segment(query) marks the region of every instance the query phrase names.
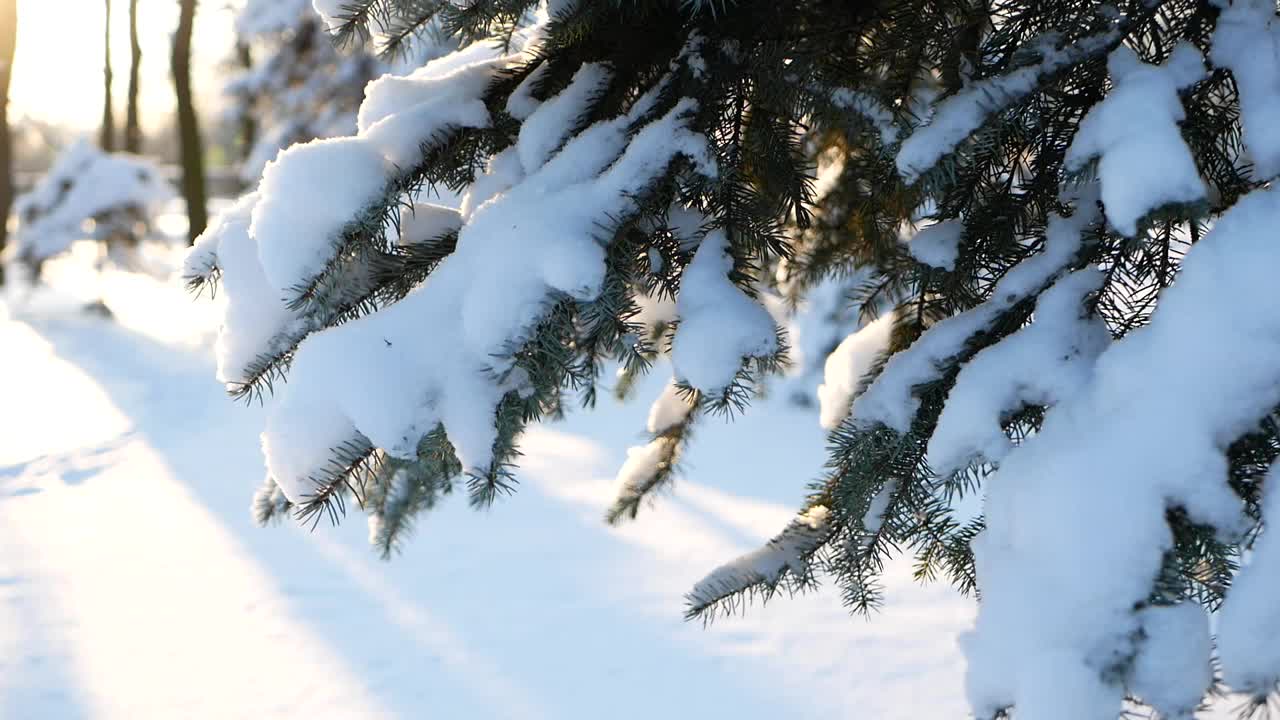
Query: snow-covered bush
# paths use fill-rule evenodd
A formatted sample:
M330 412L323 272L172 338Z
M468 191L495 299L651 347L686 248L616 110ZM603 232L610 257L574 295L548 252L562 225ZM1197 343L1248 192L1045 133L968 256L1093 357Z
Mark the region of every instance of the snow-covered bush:
M634 516L654 491L669 484L696 419L743 410L761 379L781 366L788 342L761 300L768 291L792 306L834 282L864 322L827 357L820 400L832 458L798 517L765 547L715 571L690 592L690 617L710 617L753 595L800 590L829 575L854 609L876 606L877 574L891 553L912 551L923 579L943 575L982 598L975 629L964 638L971 705L980 718L1111 720L1131 697L1170 717L1188 717L1215 682L1207 610L1222 607L1218 659L1230 687L1264 700L1280 680L1280 657L1260 640L1280 619L1271 597L1273 465L1280 450L1280 304L1276 303L1279 143L1269 140L1280 103L1280 27L1270 0L1133 0L1113 7L1063 0L1035 3L662 2L316 0L330 30L348 35L379 14L442 27L468 44L404 77L383 77L368 86L354 135L293 146L267 167L258 186L204 236L187 262L193 286L222 278L229 305L218 349L219 376L235 395L272 396L263 442L269 478L254 507L263 520L295 505L305 518L356 499L374 515L374 540L388 553L416 513L429 509L463 477L478 506L511 489L521 428L578 400L590 405L606 368L620 364L620 387L666 354L674 376L647 415L651 441L629 452L611 522ZM426 200L434 187L462 196L456 207Z
M18 223L14 242L6 251L6 264L16 265L37 275L43 262L65 251L77 240L92 239L102 242L110 257L127 267L139 243L148 238L152 231L152 221L175 194L160 167L149 159L122 153L104 153L85 138L66 147L48 171L30 191L16 198L14 208Z

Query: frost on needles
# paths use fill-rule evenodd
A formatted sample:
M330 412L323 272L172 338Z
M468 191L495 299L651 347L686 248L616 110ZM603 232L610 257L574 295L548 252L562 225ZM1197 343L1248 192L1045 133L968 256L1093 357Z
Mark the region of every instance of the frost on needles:
M1280 147L1270 129L1280 115L1280 28L1269 0L1135 0L1109 5L1051 0L1041 3L653 2L328 0L316 5L338 38L450 36L458 51L367 86L353 133L290 147L203 237L187 262L192 286L221 282L227 301L217 372L232 392L270 405L263 440L269 476L253 507L262 521L289 509L317 515L356 501L371 515L371 539L385 555L459 482L481 506L513 488L523 427L595 401L603 385L625 397L657 362L668 363L670 379L636 425L648 438L628 453L607 520L623 523L674 482L699 424L750 411L750 400L794 359L797 377L821 374L819 428L828 433L828 457L797 516L765 546L712 572L689 593L688 616L706 620L755 600L831 582L853 610L879 605L878 575L891 555L910 552L921 580L944 579L982 598L975 626L963 639L969 700L977 718L1112 720L1133 702L1185 719L1213 692L1240 691L1254 709L1276 694L1280 657L1266 640L1280 624L1275 608L1277 483L1280 313L1274 300ZM788 330L827 322L831 343L793 356Z

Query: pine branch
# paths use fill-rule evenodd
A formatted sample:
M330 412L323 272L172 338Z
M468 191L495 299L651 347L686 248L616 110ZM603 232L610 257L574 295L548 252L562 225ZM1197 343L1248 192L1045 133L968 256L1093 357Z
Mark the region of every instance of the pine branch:
M680 471L679 459L692 436L692 430L698 414L697 408L699 401L696 391L685 388L683 400L691 405L688 413L677 423L654 434L647 445L628 451L631 457L618 474L624 481L613 503L605 513L605 522L616 526L627 520L635 519L647 498L651 503L655 494L669 488Z
M309 523L313 530L324 516L335 526L345 514L348 493L362 507L364 493L377 474L381 459L376 449L362 435L344 443L331 451L331 458L326 466L314 472L306 481L315 489L302 497L301 501L295 505L294 513L297 520L304 524Z

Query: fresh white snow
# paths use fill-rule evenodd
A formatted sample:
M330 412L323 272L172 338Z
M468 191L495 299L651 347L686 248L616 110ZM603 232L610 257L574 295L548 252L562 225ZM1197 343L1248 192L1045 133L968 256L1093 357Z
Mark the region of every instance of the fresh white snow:
M1213 673L1209 659L1212 649L1209 616L1197 602L1183 602L1176 605L1146 607L1137 614L1143 638L1137 650L1130 686L1134 694L1167 718L1191 717L1202 701L1204 690L1211 685Z
M213 262L221 269L217 292L223 297L223 320L216 347L217 379L231 386L246 383L253 373L251 369L260 354L280 352L307 325L280 301L281 291L269 282L259 261L259 247L249 230L252 212L258 201L258 194L249 194L217 216L198 240L195 250L188 255L183 272L187 278L206 277Z
M890 145L898 139L899 130L894 121L894 117L891 111L875 98L865 93L841 87L832 94L832 102L838 106L859 114L875 127L883 144Z
M824 380L817 390L817 395L820 406L820 426L827 430L834 430L848 415L855 396L876 361L888 348L894 321L894 312L885 314L846 337L826 359L824 369Z
M420 202L414 204L409 212L401 213L398 243L405 246L429 243L449 233L458 231L462 224L461 214L452 207L431 203Z
M1051 408L1084 388L1091 376L1093 363L1110 341L1110 333L1100 318L1088 315L1084 296L1099 289L1105 276L1097 269L1087 268L1065 276L1039 296L1032 324L979 353L961 368L930 440L927 453L932 469L944 478L976 460L997 463L1014 447L1003 428L1003 421L1015 412L1033 404Z
M1265 477L1262 507L1263 519L1268 525L1258 541L1253 546L1251 555L1234 582L1220 613L1217 637L1217 647L1223 662L1224 678L1231 686L1246 692L1266 693L1280 678L1280 647L1272 640L1280 630L1280 614L1275 601L1276 583L1280 573L1280 505L1280 465L1274 465Z
M1029 95L1041 83L1042 79L1106 47L1116 40L1117 32L1112 31L1084 38L1074 44L1060 48L1054 47L1055 37L1037 39L1032 45L1041 54L1041 60L1000 75L970 83L957 93L942 100L933 107L927 124L915 129L903 142L896 157L897 168L904 179L913 182L953 151L985 123L989 117Z
M312 0L314 8L326 23L329 28L335 31L343 25L343 21L350 14L345 10L350 3L346 0Z
M785 571L803 572L806 566L804 556L814 550L826 536L826 531L830 518L830 509L821 505L814 505L790 520L783 532L761 547L720 566L698 582L689 593L690 600L699 605L706 605L721 596L723 587L740 588L757 582L776 583Z
M1280 137L1273 130L1280 121L1280 23L1276 16L1276 4L1271 0L1213 0L1221 9L1212 40L1210 58L1214 65L1229 69L1239 92L1241 119L1244 129L1244 141L1256 174L1261 179L1271 178L1280 172Z
M695 102L687 99L628 139L623 131L627 116L596 124L573 139L527 178L517 168L495 161L490 170L503 173L505 188L479 205L465 200L458 249L441 263L426 282L399 302L364 317L310 336L297 350L286 385L280 388L262 439L270 472L291 499L299 500L315 492L314 477L329 463L333 449L362 437L395 456L413 456L421 438L442 422L466 469L487 470L496 434L494 412L504 393L521 387L522 376L501 365L500 355L531 331L553 294L587 301L598 296L605 271L604 249L595 238L598 224L626 214L634 206L634 194L664 169L677 154L687 155L707 174L715 174L703 140L685 127ZM368 372L351 375L352 366L366 368Z
M910 430L919 404L913 389L938 378L1006 311L1036 296L1035 314L1024 327L974 355L957 373L926 456L942 477L983 462L985 529L974 542L981 610L943 586L909 587L904 561L887 568L886 612L872 624L851 623L834 592L778 603L705 631L679 621L683 593L698 607L747 582L774 583L829 537L831 509L803 502L795 467L822 465L822 435L804 412L771 401L732 427L705 420L687 451L673 436L694 412L680 385L714 396L732 384L750 359L776 354L781 301L734 284L730 236L701 213L676 205L670 217L690 260L675 300L637 297L639 326L678 321L670 355L640 385L650 407L617 406L529 431L521 447L521 493L480 516L455 497L422 522L394 565L375 562L357 517L340 529L252 529L244 506L264 467L285 497L307 500L337 447L357 442L410 458L424 435L442 424L466 469L484 473L493 460L496 407L507 392L525 392L529 381L507 358L558 300L594 301L605 280L602 228L636 210L636 196L678 156L707 178L719 172L705 139L689 128L699 101L688 96L654 119L661 82L621 116L579 128L612 78L609 65L584 64L557 96L534 99L540 65L506 104L522 125L515 145L492 158L463 196L401 198L410 209L383 241L413 247L456 232L458 248L401 302L306 337L316 322L288 308L340 252L351 223L452 130L491 123L482 93L501 72L525 61L548 16L573 7L558 1L530 16L509 48L478 42L407 74L376 80L346 136L293 146L267 166L258 189L220 213L185 260L185 277L221 281L216 318L169 284L112 271L84 283L83 208L164 201L142 163L74 148L54 170L91 180L73 218L56 215L66 192L53 175L16 207L41 247L18 234L18 251L41 259L70 248L72 257L50 264L50 286L0 302L0 401L20 411L1 414L0 535L0 717L419 717L425 706L445 716L513 718L637 717L780 717L857 712L881 719L993 714L1013 705L1018 720L1112 720L1132 695L1171 719L1196 716L1216 666L1210 618L1198 604L1148 605L1172 536L1164 513L1175 508L1234 543L1249 524L1227 481L1226 447L1280 402L1280 319L1272 294L1280 191L1266 187L1241 199L1192 250L1149 324L1117 342L1084 308L1105 277L1079 262L1100 201L1109 225L1129 237L1161 206L1202 201L1209 192L1181 135L1182 94L1207 75L1199 49L1182 43L1158 66L1121 45L1109 53L1110 92L1087 114L1065 157L1067 172L1098 171L1063 197L1070 214L1050 216L1042 246L998 279L987 302L935 323L864 388L863 380L890 343L892 313L848 336L826 360L819 425ZM917 114L927 120L898 147L897 170L912 183L1053 73L1118 44L1114 30L1060 48L1056 35L1033 41L1041 60L973 83ZM1280 172L1280 144L1267 131L1280 117L1280 29L1270 0L1213 0L1222 11L1209 59L1235 76L1248 159L1263 179ZM1215 622L1222 678L1238 692L1264 694L1280 683L1276 599L1280 535L1265 527ZM617 491L636 493L678 457L690 477L652 512L617 530L599 520ZM233 389L252 379L257 361L301 343L266 409L228 404L205 359L213 345L217 380ZM954 271L965 229L961 219L927 225L907 241L906 252L932 268ZM831 101L869 120L887 147L899 141L894 111L851 89ZM306 0L255 5L247 32L280 33ZM1015 447L1001 426L1026 405L1046 407L1045 425ZM861 526L876 533L898 485L890 480L872 497ZM707 72L702 38L694 33L678 58L697 80ZM113 322L75 312L77 292L108 298ZM1280 469L1271 469L1263 498L1264 521L1280 519ZM824 161L815 191L826 192L844 168ZM346 3L314 0L331 29ZM649 442L619 453L643 417ZM634 693L638 677L661 692Z
M525 173L532 173L545 164L551 156L570 136L579 124L579 120L589 109L592 102L607 86L612 73L602 64L588 63L580 67L565 90L539 106L522 122L517 141L516 150Z
M290 147L266 167L259 189L259 199L252 211L252 222L249 231L256 241L262 270L281 298L292 300L318 276L340 247L342 230L367 207L380 197L387 183L388 165L375 146L362 138L345 137L315 140Z
M1274 358L1280 351L1280 318L1273 299L1271 275L1280 259L1273 231L1280 219L1280 197L1274 189L1257 190L1239 201L1187 255L1176 283L1164 292L1150 323L1109 346L1099 357L1088 385L1050 410L1040 431L1006 456L997 472L986 479L986 529L973 544L983 601L974 630L965 637L969 697L978 715L1016 703L1020 720L1052 718L1111 720L1119 709L1125 687L1100 672L1105 660L1142 650L1133 638L1145 619L1133 609L1146 600L1173 537L1164 517L1169 506L1182 507L1193 521L1212 526L1223 540L1239 539L1245 526L1241 499L1228 487L1225 448L1280 403ZM1243 609L1235 620L1225 611L1219 629L1227 639L1266 630L1255 610L1263 595L1273 601L1273 582L1236 586L1233 600ZM1251 680L1280 676L1276 655L1268 649L1230 643L1222 665L1228 677ZM1190 689L1177 685L1190 675L1181 670L1142 690L1152 697L1183 698ZM1208 663L1208 643L1183 641L1181 651L1197 648L1205 654L1176 660L1180 669Z
M542 103L533 96L534 88L540 83L551 66L546 62L540 62L521 82L508 98L505 109L509 115L518 120L526 120Z
M648 433L659 434L683 422L689 415L693 407L680 392L676 383L672 381L667 383L658 397L650 407L647 424Z
M1195 202L1206 198L1206 188L1178 126L1186 115L1178 93L1205 77L1204 61L1198 50L1188 42L1176 45L1165 64L1156 67L1142 62L1132 49L1122 46L1111 53L1107 63L1113 87L1104 100L1090 110L1083 119L1067 153L1064 166L1067 171L1079 170L1097 157L1102 199L1108 221L1120 232L1129 236L1135 235L1140 218L1166 204Z
M972 309L944 319L933 325L908 348L891 356L881 374L852 404L851 414L854 422L866 426L880 423L899 432L908 431L920 401L912 395L913 388L940 376L946 364L962 352L969 339L987 328L997 317L1020 301L1038 292L1064 270L1083 246L1083 233L1097 218L1091 192L1084 196L1076 199L1075 213L1069 217L1051 215L1041 250L1019 263L998 281L987 301Z
M488 126L490 117L480 97L498 72L513 61L514 56L500 56L486 44L489 56L461 67L454 67L455 58L448 56L431 62L406 76L385 75L369 84L357 120L358 133L382 152L389 162L401 168L413 167L422 161L422 148L442 141L449 130L464 127L474 128Z
M933 267L953 271L955 262L959 254L959 246L963 236L964 224L961 219L952 219L930 224L905 239L909 253L920 262Z
M672 346L672 363L678 378L707 394L716 395L732 384L747 358L767 357L777 352L777 332L773 319L764 306L750 297L728 278L735 262L729 252L727 232L722 229L698 230L706 219L697 214L675 208L671 220L685 238L702 237L692 261L683 271L676 307L679 324Z

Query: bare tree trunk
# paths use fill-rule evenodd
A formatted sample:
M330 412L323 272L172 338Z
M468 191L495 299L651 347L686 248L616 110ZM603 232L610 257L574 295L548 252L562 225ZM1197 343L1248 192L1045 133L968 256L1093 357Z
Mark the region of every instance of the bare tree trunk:
M115 131L112 92L113 73L111 59L111 0L105 0L104 45L104 94L103 117L101 129L100 145L103 150L109 152L114 151Z
M180 6L179 24L174 41L171 66L176 90L179 137L183 169L182 190L186 202L189 221L189 242L193 243L207 225L206 190L204 171L203 148L192 94L190 65L192 36L197 0L179 0Z
M8 119L8 97L16 48L17 22L16 0L0 0L0 251L3 251L7 241L7 223L13 202L14 190L11 132ZM0 265L0 284L4 283L3 265Z
M138 33L138 0L130 0L129 13L131 56L126 123L124 141L124 149L131 153L142 153L142 136L139 117L140 68L142 53Z
M247 160L253 152L257 139L257 123L253 107L248 107L240 119L240 130L241 160ZM252 69L252 55L250 45L246 42L238 42L236 48L237 58L241 67L247 71Z

